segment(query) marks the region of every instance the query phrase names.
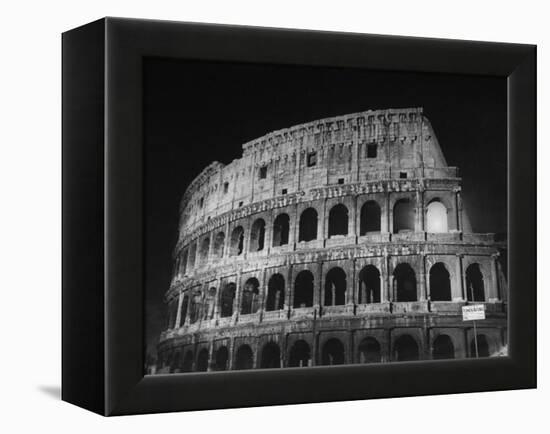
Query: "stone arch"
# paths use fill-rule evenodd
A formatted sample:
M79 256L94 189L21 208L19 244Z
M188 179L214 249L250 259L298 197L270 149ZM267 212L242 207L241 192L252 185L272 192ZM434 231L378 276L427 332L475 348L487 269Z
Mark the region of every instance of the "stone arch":
M375 338L371 337L365 337L360 343L358 347L358 363L376 363L381 362L381 347L379 343Z
M432 359L451 359L455 358L455 348L452 340L449 336L445 334L441 334L434 339L432 347Z
M280 355L280 350L279 345L274 342L268 342L263 348L261 353L261 357L260 368L281 368Z
M190 245L189 250L189 255L187 265L187 269L188 271L192 271L194 269L195 265L196 254L197 246L196 242L194 242Z
M237 256L242 254L244 249L244 230L242 226L238 226L233 229L231 236L230 243L230 256Z
M221 293L221 311L220 313L221 317L228 317L232 316L233 312L233 307L235 295L236 287L235 283L231 282L224 285L223 289Z
M217 371L223 371L227 370L228 366L229 354L228 350L226 346L221 346L221 347L217 349L215 356L215 364L214 369Z
M260 251L264 249L265 235L265 220L261 218L257 218L254 222L251 229L249 250L252 252Z
M195 292L191 297L190 302L191 300L190 309L190 323L193 324L199 320L202 302L201 292Z
M332 267L327 273L325 278L324 299L324 306L342 305L346 304L346 290L347 286L346 281L346 273L341 267Z
M361 208L360 213L360 235L365 235L369 233L377 233L381 231L381 209L378 203L373 200L369 200L364 203Z
M408 302L417 300L417 285L415 273L412 267L407 262L398 264L393 273L394 300L398 302Z
M285 282L284 278L281 274L277 273L270 277L268 284L268 288L266 304L266 311L280 310L284 308L285 298Z
M335 338L331 338L326 341L322 347L321 362L324 365L338 365L345 364L345 348L343 344L339 339Z
M202 263L206 263L208 259L208 257L210 246L210 239L207 235L202 241L200 245L199 254L199 262Z
M376 266L372 265L367 265L359 272L359 286L358 303L361 304L380 303L381 299L381 293L380 272Z
M314 277L312 273L308 270L301 270L296 277L295 281L294 290L294 294L293 307L296 308L305 307L309 307L313 306L314 284Z
M435 301L452 301L451 286L450 275L444 263L440 262L436 262L430 269L429 276L430 300Z
M393 360L398 361L410 361L419 359L419 348L417 342L411 335L405 334L397 338L393 346Z
M206 372L208 369L208 360L209 356L208 349L204 348L198 352L197 360L196 371L201 372Z
M272 243L273 247L283 246L288 244L289 240L290 221L289 214L283 213L277 216L274 221L273 226L273 241Z
M222 231L223 232L218 232L214 239L213 247L213 251L212 253L215 258L222 258L224 254L225 237L225 233Z
M243 286L241 300L241 305L240 314L247 314L256 313L258 309L259 289L260 284L257 278L253 277L247 280Z
M486 335L482 334L477 334L478 357L490 357L490 350L489 341ZM476 358L476 353L475 340L473 337L470 342L470 357Z
M235 360L235 370L245 370L253 368L253 352L250 346L246 344L242 344L238 349L236 353Z
M467 267L466 272L466 295L468 301L485 301L485 295L484 278L481 269L480 265L477 263L472 263Z
M348 226L349 216L348 209L345 205L340 203L331 208L329 212L328 229L328 235L329 237L337 235L348 235Z
M302 212L300 216L299 227L299 241L309 241L317 239L318 225L318 215L317 211L313 208L308 208Z
M448 222L448 211L446 206L438 199L433 199L428 205L426 209L426 231L432 233L443 233L448 232L449 225Z
M306 367L310 365L311 361L311 350L309 344L304 340L297 340L292 346L289 352L289 361L288 363L289 367Z
M406 198L402 198L397 201L394 205L393 210L393 233L408 232L414 231L415 211L413 203L410 199Z
M193 351L191 350L187 350L184 357L183 362L182 368L182 372L192 372L193 366Z

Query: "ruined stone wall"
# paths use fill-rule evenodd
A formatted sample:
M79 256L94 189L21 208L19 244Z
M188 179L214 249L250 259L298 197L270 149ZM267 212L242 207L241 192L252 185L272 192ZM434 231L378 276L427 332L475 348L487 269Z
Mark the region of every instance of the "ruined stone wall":
M489 318L480 327L488 351L495 352L506 343L506 287L492 234L470 234L462 202L461 181L456 168L447 167L433 130L420 109L371 111L316 121L272 133L243 145L243 157L226 166L213 162L190 184L181 203L180 235L174 254L174 276L166 295L167 322L158 347L164 372L272 367L274 357L278 366L296 366L296 347L309 347L307 365L364 362L366 343L377 345L378 361L405 360L401 348L416 345L416 358L439 358L439 348L453 348L453 357L472 357L470 324L461 321L461 307L469 302L485 303ZM311 280L311 297L301 304L304 289L303 276ZM273 281L282 285L273 306ZM222 369L218 359L227 352L227 360ZM412 289L403 295L408 284Z

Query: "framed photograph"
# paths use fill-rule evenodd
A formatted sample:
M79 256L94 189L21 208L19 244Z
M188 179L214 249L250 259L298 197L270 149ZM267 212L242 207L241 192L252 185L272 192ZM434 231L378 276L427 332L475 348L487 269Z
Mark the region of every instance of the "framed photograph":
M525 45L107 18L63 33L63 399L104 415L112 415L529 388L536 387L536 164L536 46Z

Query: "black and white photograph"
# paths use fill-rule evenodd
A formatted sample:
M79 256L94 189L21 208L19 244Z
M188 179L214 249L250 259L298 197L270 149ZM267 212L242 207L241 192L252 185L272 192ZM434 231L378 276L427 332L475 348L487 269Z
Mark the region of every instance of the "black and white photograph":
M507 329L507 143L506 80L498 77L451 74L437 74L303 66L199 61L146 57L143 66L144 181L145 248L146 374L159 374L459 359L475 359L508 356Z

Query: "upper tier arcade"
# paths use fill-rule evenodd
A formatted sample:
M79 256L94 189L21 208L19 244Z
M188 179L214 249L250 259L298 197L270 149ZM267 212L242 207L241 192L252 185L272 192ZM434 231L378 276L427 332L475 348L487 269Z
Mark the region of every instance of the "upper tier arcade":
M409 179L457 179L457 168L448 167L429 120L422 113L422 108L408 108L367 111L313 121L273 132L244 144L242 157L226 165L218 162L212 163L199 174L187 188L180 205L180 242L210 220L251 204L267 200L339 184L352 185L363 184L380 180Z

